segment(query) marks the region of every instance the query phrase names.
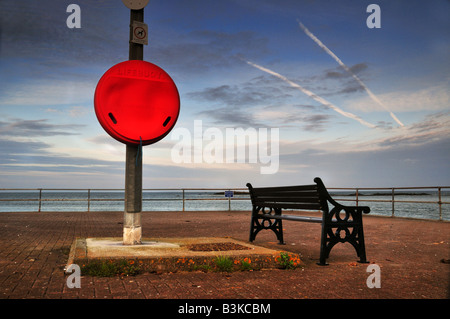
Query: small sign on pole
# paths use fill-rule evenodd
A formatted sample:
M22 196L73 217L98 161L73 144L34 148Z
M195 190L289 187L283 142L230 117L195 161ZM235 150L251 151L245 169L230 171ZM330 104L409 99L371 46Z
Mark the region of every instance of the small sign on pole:
M148 25L142 22L134 21L133 20L132 27L132 38L130 42L144 45L148 45Z
M230 198L234 196L234 192L232 191L225 191L225 197L226 197Z

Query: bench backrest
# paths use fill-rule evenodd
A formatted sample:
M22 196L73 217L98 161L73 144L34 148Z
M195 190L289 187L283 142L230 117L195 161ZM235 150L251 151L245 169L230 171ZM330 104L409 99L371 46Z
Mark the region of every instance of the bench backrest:
M289 209L310 210L321 210L328 214L328 208L327 199L328 193L318 177L314 180L317 184L309 185L294 186L272 187L261 187L255 188L249 182L247 185L253 205L263 207L268 207Z

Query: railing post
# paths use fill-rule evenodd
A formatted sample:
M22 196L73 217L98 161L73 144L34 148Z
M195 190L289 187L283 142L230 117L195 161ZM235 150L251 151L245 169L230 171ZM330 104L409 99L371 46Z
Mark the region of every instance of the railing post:
M396 189L392 188L392 213L391 217L394 217L395 213L395 203L394 205L395 200L394 196L395 190Z
M356 204L357 208L359 204L359 198L358 200L359 192L358 188L356 188Z
M185 189L182 189L182 207L183 205L182 211L185 212Z
M442 208L441 193L441 187L438 187L438 196L439 212L439 220L442 221Z
M87 211L90 212L90 189L88 189L88 207Z
M41 208L42 192L42 188L40 188L39 191L39 203L38 212L41 212Z

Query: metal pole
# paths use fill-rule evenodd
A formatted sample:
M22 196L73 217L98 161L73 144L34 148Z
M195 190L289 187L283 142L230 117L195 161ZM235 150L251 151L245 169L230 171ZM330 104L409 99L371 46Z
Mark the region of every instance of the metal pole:
M139 145L126 145L125 197L124 225L123 232L123 245L137 245L141 244L142 231L141 226L142 196L142 151L139 155ZM144 9L138 10L130 10L130 31L129 54L129 60L143 60L143 45L141 44L132 43L132 27L133 21L144 22Z
M141 10L130 10L130 18L129 49L129 60L143 60L143 44L140 44L131 42L133 38L133 31L132 27L133 21L140 22L144 22L144 9L139 9Z

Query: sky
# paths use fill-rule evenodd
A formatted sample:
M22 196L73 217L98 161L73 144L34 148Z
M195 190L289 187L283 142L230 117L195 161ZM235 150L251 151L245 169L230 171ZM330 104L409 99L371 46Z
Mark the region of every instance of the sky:
M255 186L310 184L317 175L330 187L375 187L450 186L450 40L450 1L318 0L151 0L145 9L144 20L149 29L149 44L144 47L144 60L162 67L176 83L180 96L180 114L174 129L161 141L143 148L143 188L233 187L244 188L249 181ZM125 181L125 145L111 138L99 124L94 111L94 93L99 79L112 66L128 59L129 24L130 12L120 0L15 0L0 0L0 188L123 188ZM235 145L225 138L227 130L240 128L257 132L258 152L251 155L252 141L248 140L248 155L242 160L222 160L219 155ZM66 12L70 3L80 6L80 28L69 28L66 22L72 11ZM194 155L199 146L204 150L215 146L215 161L204 156L195 162ZM378 20L366 9L373 3L379 6ZM380 28L368 28L367 19L380 22ZM193 159L179 161L179 154ZM267 135L268 150L262 147ZM200 133L200 145L193 140ZM261 156L261 148L271 157ZM261 173L270 165L271 173Z

